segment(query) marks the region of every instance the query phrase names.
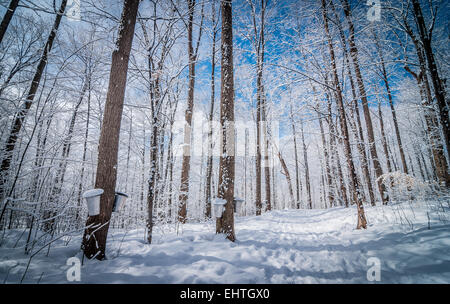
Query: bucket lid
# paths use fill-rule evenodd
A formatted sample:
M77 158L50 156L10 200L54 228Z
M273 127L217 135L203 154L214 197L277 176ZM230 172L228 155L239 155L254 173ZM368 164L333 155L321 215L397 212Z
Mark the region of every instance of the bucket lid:
M99 188L95 188L95 189L88 190L83 193L83 198L88 198L98 196L102 194L103 194L104 190Z
M215 198L212 202L212 204L217 205L224 205L226 204L226 200L224 199L219 198Z
M116 191L115 194L118 195L123 196L127 198L128 198L128 195L125 193Z
M239 197L235 197L234 200L237 202L242 202L245 200Z

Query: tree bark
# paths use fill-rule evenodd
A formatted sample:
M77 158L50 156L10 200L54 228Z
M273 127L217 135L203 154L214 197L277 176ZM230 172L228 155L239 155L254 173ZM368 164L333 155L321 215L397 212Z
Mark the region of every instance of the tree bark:
M365 217L364 208L361 199L361 195L355 168L353 162L351 149L349 140L349 136L344 109L343 99L338 77L336 65L334 49L328 26L328 20L326 10L326 4L325 0L321 0L322 4L322 12L324 23L324 27L328 42L329 51L331 59L334 87L336 94L337 102L342 129L344 144L344 149L346 157L348 169L350 177L350 181L352 188L353 199L357 207L358 213L357 229L363 228L367 228L367 222Z
M374 191L373 193L372 181L369 170L369 162L366 154L364 137L361 125L357 96L356 95L356 90L354 81L353 76L351 71L349 55L347 49L347 45L343 28L341 22L334 6L333 1L330 1L330 5L336 21L335 22L338 28L340 38L342 46L344 59L345 59L345 66L347 69L347 75L349 79L351 89L352 97L352 103L353 107L350 107L350 112L352 120L350 120L350 125L355 137L357 144L357 148L360 155L362 171L368 190L369 198L371 205L375 205ZM355 119L355 115L356 113L356 121Z
M193 40L194 12L196 3L196 0L188 0L188 8L189 10L187 27L188 35L188 47L189 69L189 77L188 92L187 107L185 113L184 145L183 150L183 156L181 176L178 217L180 223L185 223L187 218L187 202L189 190L190 153L191 137L191 130L194 101L195 75L195 70L198 53L198 48L201 37L202 29L202 25L200 25L200 29L197 44L194 51ZM203 13L202 15L202 23L203 21Z
M11 0L10 4L4 16L0 25L0 43L1 43L3 39L11 20L19 3L19 0Z
M137 13L138 11L139 1L133 0L125 0L122 13L116 49L112 52L112 60L108 90L99 143L98 162L95 186L104 190L100 200L100 215L89 216L86 222L86 228L82 243L82 249L86 257L90 259L94 257L99 260L105 259L106 244L107 236L115 195L115 191L117 172L117 165L119 138L120 128L126 84L129 58L134 34Z
M381 133L381 138L384 152L386 160L386 164L387 166L388 172L392 172L392 169L391 165L389 152L388 150L386 137L385 132L383 117L381 109L381 102L379 102L378 105L378 113L380 125ZM403 167L406 168L406 166Z
M299 171L298 152L297 147L296 130L294 118L293 119L292 101L289 102L291 102L290 107L290 117L292 129L293 136L294 152L295 166L296 186L296 198L295 205L298 210L300 207L300 200Z
M288 186L290 198L291 198L291 201L294 201L294 196L293 192L292 183L289 171L287 166L282 156L280 151L278 151L278 157L279 159L283 170L283 174L285 175Z
M222 26L221 49L222 54L221 63L221 105L220 103L221 141L222 139L219 173L218 193L217 197L226 200L225 209L221 218L218 218L216 222L216 233L224 233L228 239L233 242L235 241L233 200L234 200L235 157L234 152L235 141L234 134L234 83L233 60L233 45L232 22L232 3L228 0L221 0L222 20Z
M379 43L379 40L374 31L374 36L378 53L381 63L381 69L383 81L385 85L389 103L393 119L395 133L399 149L399 151L404 173L408 174L408 167L407 167L405 155L401 138L396 112L394 107L392 95L387 75L382 49ZM390 164L388 164L388 170L391 171L389 168Z
M217 30L215 2L214 0L212 2L212 22L214 26L213 31L211 57L211 93L210 108L209 119L208 142L208 154L207 167L206 178L205 201L206 209L205 214L206 218L211 218L211 181L213 165L213 146L212 135L213 129L212 123L214 114L215 92L215 64L216 42Z
M328 151L327 144L324 131L322 119L319 113L317 113L318 117L321 135L323 150L324 154L325 166L326 180L328 185L328 189L326 191L328 199L328 202L331 208L334 204L333 185L332 178L330 168L330 164ZM324 186L325 188L325 184L324 182Z
M270 172L269 149L268 129L267 126L268 125L266 113L266 99L263 95L262 112L263 130L265 147L264 148L264 160L265 182L265 201L266 205L265 207L265 211L270 211L271 209L271 195Z
M307 201L309 209L312 209L312 204L311 189L310 182L309 167L308 160L307 147L305 143L304 132L303 126L303 122L301 120L301 135L303 151L304 164L305 172L305 183L307 195Z
M430 31L428 32L424 19L420 5L419 0L412 0L414 15L425 55L427 59L427 64L433 86L435 96L437 102L444 140L447 150L447 158L450 159L450 130L449 107L446 102L445 89L437 69L437 65L435 59L431 44L433 27L430 27Z
M350 53L352 60L359 91L360 97L362 101L364 115L369 143L369 150L371 154L373 167L374 167L380 194L383 204L387 204L387 199L385 191L385 187L380 178L383 174L383 172L378 158L374 134L370 112L368 104L367 95L358 60L358 51L355 42L355 34L351 11L348 0L341 0L343 3L344 12L349 26L349 37L348 39L350 47Z

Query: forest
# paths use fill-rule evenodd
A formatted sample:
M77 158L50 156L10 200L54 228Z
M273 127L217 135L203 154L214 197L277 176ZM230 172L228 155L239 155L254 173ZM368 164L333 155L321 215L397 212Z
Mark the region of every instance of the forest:
M448 79L450 72L450 0L0 0L0 283L46 283L80 281L86 283L369 283L369 260L381 265L381 283L450 283L449 237L450 183L450 133ZM82 264L73 274L68 266Z

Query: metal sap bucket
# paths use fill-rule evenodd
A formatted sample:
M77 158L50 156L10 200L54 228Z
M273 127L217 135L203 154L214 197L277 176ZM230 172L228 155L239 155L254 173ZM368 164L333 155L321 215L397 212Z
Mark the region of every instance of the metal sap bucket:
M233 204L234 212L237 213L241 210L242 205L244 201L243 199L237 197L233 200Z
M216 198L212 201L213 213L216 218L221 218L224 210L224 206L226 203L226 199Z
M120 192L115 192L115 198L113 208L113 212L118 212L121 207L123 206L125 202L128 197L128 195L124 193Z
M89 217L90 216L94 216L99 214L100 212L100 198L104 191L103 189L97 188L95 189L88 190L83 193L83 198L87 199L86 200L88 212Z

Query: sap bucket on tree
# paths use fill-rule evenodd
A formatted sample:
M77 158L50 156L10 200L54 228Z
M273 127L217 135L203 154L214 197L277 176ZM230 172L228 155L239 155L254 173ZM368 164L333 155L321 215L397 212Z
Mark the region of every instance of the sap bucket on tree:
M85 198L87 203L88 213L89 216L94 216L99 214L100 212L100 198L104 191L103 189L97 188L96 189L92 189L87 191L83 193L83 198Z
M224 206L226 203L226 199L216 198L212 201L213 213L216 218L221 218L224 210Z
M239 212L241 209L242 205L244 201L244 200L238 197L236 197L233 201L233 205L234 211L235 213L239 213Z
M113 208L113 212L118 212L119 210L125 202L128 197L128 195L124 193L120 192L115 192L115 198Z

